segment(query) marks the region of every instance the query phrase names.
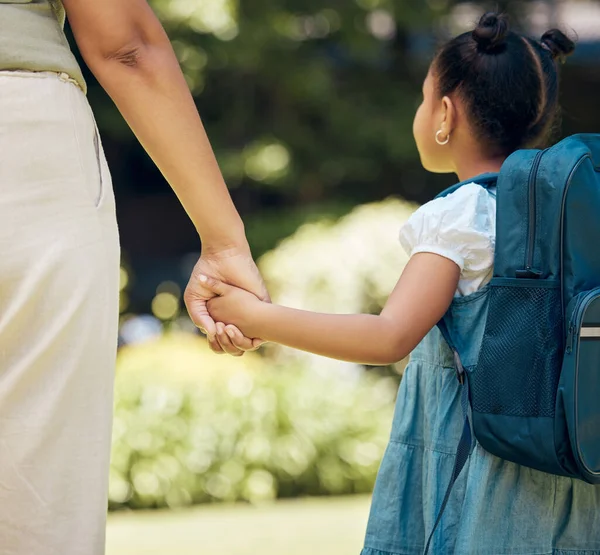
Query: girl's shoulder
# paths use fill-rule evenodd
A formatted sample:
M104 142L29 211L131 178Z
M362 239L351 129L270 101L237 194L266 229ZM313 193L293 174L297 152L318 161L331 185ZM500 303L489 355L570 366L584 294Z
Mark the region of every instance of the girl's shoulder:
M464 210L487 210L491 206L495 206L495 187L491 188L486 188L474 182L464 185L449 195L442 197L438 197L422 205L414 214L419 212L432 214L437 213L443 214L464 212Z
M409 256L421 252L432 252L453 260L462 270L474 265L478 266L493 262L493 253L495 242L496 205L495 196L495 189L487 189L474 182L463 186L447 196L434 199L417 209L403 226L400 233L400 241Z

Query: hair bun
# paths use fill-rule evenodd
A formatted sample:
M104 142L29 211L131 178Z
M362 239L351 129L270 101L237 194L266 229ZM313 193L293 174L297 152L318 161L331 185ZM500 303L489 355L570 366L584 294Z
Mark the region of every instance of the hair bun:
M503 14L499 14L492 12L487 12L481 18L477 26L472 32L472 36L477 43L479 50L488 53L492 53L505 45L505 40L509 29L508 18Z
M562 61L574 51L575 47L575 43L564 34L564 33L557 29L551 29L543 34L541 41L542 46L549 51L553 59L558 59Z

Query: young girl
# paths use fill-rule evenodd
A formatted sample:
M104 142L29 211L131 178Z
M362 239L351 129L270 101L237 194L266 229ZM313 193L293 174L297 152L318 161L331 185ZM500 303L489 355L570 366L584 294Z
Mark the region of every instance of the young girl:
M432 201L417 210L401 230L401 245L412 256L380 315L340 315L318 314L264 303L249 293L206 277L205 281L219 296L207 303L214 320L236 326L219 327L222 342L240 333L331 357L371 365L387 365L413 352L399 391L391 438L377 478L363 555L405 555L422 553L440 508L451 475L463 421L457 380L451 352L435 325L450 309L456 336L463 338L462 356L465 367L475 364L487 308L487 284L492 275L495 239L495 189L481 187L513 151L546 143L558 113L557 63L574 50L574 44L558 30L548 31L539 42L508 31L506 18L488 12L475 29L450 41L436 55L423 86L423 101L415 116L413 132L424 168L432 172L455 172L460 180L470 182L449 195ZM431 554L600 554L600 488L527 468L494 457L477 445L450 496L449 503L431 544Z

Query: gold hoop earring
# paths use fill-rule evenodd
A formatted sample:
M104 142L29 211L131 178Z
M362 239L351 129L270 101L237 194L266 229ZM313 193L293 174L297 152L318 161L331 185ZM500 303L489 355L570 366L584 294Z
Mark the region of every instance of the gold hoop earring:
M437 144L442 146L448 144L448 143L450 139L450 135L449 133L444 141L439 140L441 139L439 138L442 133L442 129L438 130L435 136L435 140Z

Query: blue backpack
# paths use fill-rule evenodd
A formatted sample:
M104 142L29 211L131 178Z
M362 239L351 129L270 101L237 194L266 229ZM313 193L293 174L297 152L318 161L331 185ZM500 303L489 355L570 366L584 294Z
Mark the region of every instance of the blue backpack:
M600 135L583 134L570 137L545 150L520 150L508 157L498 174L487 174L473 180L485 187L497 184L497 214L494 271L488 294L488 313L477 365L464 369L458 352L448 332L447 314L437 326L454 352L458 378L462 385L462 402L465 420L452 478L436 523L437 527L454 483L473 448L472 433L484 449L501 458L552 474L580 479L591 484L600 484ZM448 189L438 196L446 196L462 186L466 181Z

